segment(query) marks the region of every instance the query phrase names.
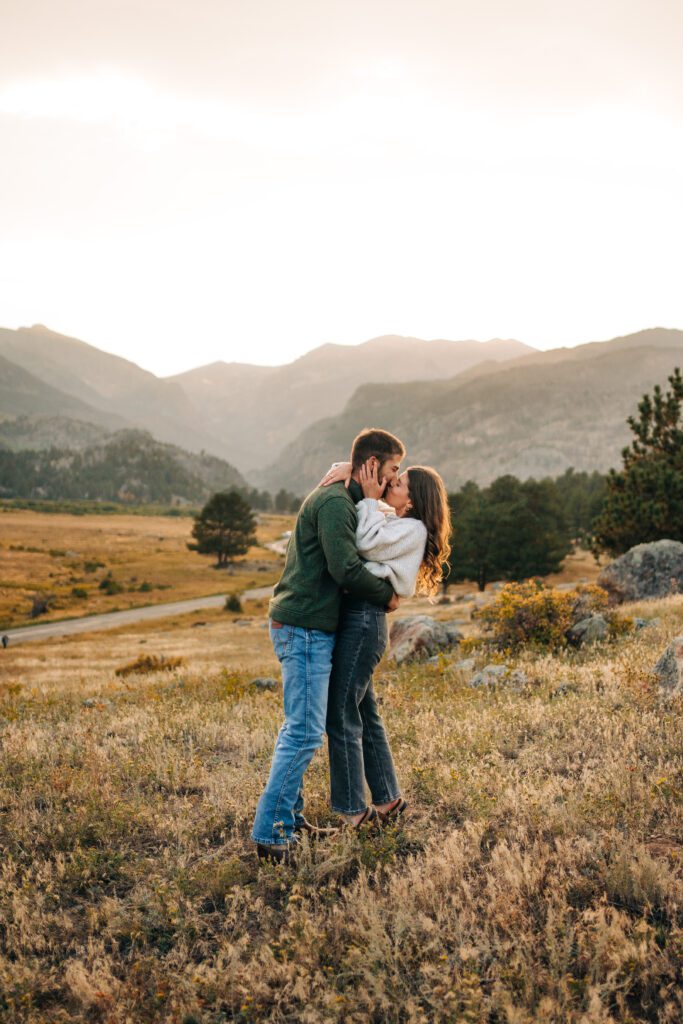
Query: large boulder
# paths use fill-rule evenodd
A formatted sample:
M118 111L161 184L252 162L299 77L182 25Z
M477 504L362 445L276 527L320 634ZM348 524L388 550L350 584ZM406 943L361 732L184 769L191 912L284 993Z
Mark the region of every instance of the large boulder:
M668 697L679 696L683 695L683 634L673 639L673 640L655 666L654 671L659 680L659 687L661 695Z
M440 622L426 615L417 615L394 620L391 627L389 656L398 664L408 661L424 660L437 654L441 651L450 649L458 645L463 636L457 628L455 623L447 622Z
M636 546L604 568L598 578L598 584L608 592L612 604L617 603L663 597L676 592L683 592L683 543L666 539Z

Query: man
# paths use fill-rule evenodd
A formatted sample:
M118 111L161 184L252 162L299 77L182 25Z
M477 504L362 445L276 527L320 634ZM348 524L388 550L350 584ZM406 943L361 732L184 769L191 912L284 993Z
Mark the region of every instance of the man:
M269 606L271 639L282 668L285 721L276 740L269 778L257 808L252 833L260 859L288 860L291 845L300 831L317 831L303 818L303 775L316 750L322 745L325 728L329 682L342 590L391 611L399 605L391 585L368 572L356 550L357 502L363 497L359 484L353 479L348 489L341 483L325 488L319 486L304 500L289 542L284 570ZM383 430L365 429L354 440L351 456L353 466L377 467L379 481L388 484L397 479L405 449L397 438Z

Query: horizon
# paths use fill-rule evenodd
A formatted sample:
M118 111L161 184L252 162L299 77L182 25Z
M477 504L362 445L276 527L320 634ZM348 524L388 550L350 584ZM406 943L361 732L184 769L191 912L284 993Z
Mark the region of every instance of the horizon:
M273 363L253 362L237 359L229 360L218 357L210 362L193 364L169 374L164 374L127 355L110 350L85 338L81 338L58 331L45 324L35 323L30 325L22 324L15 328L0 324L0 330L25 331L43 331L83 343L106 354L126 359L141 369L152 374L160 379L169 379L187 373L219 364L253 366L276 369L290 364L321 348L328 346L344 348L355 348L385 338L395 338L414 341L418 344L429 344L435 342L445 342L451 344L469 344L474 343L484 345L499 342L513 342L528 345L523 339L510 337L481 339L471 338L450 339L445 337L427 338L419 338L408 335L384 333L358 342L347 343L341 342L323 342L285 362ZM527 346L538 353L575 348L588 344L603 343L653 330L682 330L679 328L657 325L627 332L623 335L615 335L608 338L593 338L562 345L549 345L544 348ZM516 358L524 358L523 354Z
M0 321L12 327L39 323L168 376L219 360L281 366L324 344L358 345L398 324L403 335L429 339L515 338L541 351L625 335L637 324L683 323L679 238L683 232L683 67L683 6L664 0L654 7L643 0L578 1L569 12L526 0L512 8L502 0L484 0L474 8L463 0L298 2L294 12L274 0L208 0L197 9L183 0L75 0L28 0L5 15L0 46L0 143L6 156L0 169Z

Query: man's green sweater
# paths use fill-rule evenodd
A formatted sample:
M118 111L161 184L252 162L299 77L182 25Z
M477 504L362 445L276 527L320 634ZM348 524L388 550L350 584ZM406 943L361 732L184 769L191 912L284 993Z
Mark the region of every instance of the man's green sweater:
M365 568L356 548L357 511L354 504L363 498L361 487L352 480L348 491L342 483L316 488L305 500L299 512L294 530L288 545L284 570L269 606L270 617L282 623L331 632L337 630L342 590L381 606L387 605L394 593L390 584L374 576Z

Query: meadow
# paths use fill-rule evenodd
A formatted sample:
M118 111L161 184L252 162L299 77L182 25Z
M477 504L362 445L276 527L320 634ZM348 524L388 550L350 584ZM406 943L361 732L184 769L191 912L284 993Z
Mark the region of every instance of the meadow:
M250 683L254 676L279 674L266 632L264 602L247 605L243 616L215 612L0 652L0 1017L9 1024L68 1022L215 1024L219 1022L452 1022L592 1024L683 1020L683 879L683 707L660 702L651 668L670 637L683 632L683 595L624 609L629 615L660 616L659 625L587 651L517 657L531 681L523 691L471 689L451 657L435 665L379 666L377 687L412 816L400 825L305 846L295 866L258 866L249 837L252 813L264 782L281 714L281 690L259 690ZM306 777L307 814L328 823L326 752L320 750ZM141 655L184 659L174 669L116 675ZM462 605L432 608L437 617L454 618ZM402 613L426 608L414 601Z
M230 593L275 582L280 570L281 558L265 546L274 541L292 525L292 516L259 515L256 545L229 570L215 571L213 559L187 550L193 522L192 518L152 515L44 513L7 507L0 510L0 629L28 623L34 594L43 594L50 599L50 608L40 621L92 614L219 593Z

